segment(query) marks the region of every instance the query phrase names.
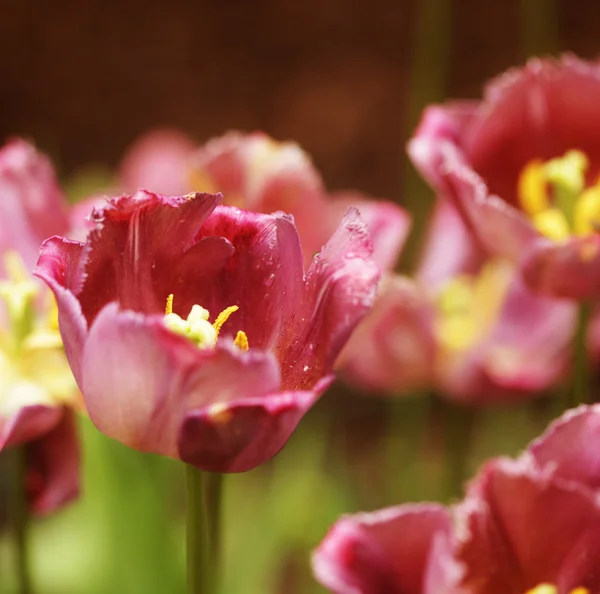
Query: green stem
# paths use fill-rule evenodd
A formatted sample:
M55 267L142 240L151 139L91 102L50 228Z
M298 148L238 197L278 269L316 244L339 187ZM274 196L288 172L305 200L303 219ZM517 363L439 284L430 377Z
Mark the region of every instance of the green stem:
M213 571L216 577L216 583L220 583L219 577L221 566L221 544L222 532L221 528L222 516L223 473L205 473L205 477L207 482L207 497L209 541L211 546L212 554Z
M587 303L582 302L579 306L577 328L574 343L574 355L573 384L571 393L571 397L568 404L571 408L580 404L590 402L590 368L587 349L587 330L591 314L591 306Z
M19 594L34 594L29 564L28 532L29 520L29 511L25 487L26 465L26 454L25 447L19 447L12 450L13 473L12 471L11 490L12 530L15 555L15 565Z
M556 52L558 48L558 11L557 0L519 0L519 17L521 49L524 58L527 59L535 55Z
M187 517L187 594L213 594L214 575L211 556L207 499L207 483L203 472L190 465L186 465Z
M476 409L471 406L441 401L441 409L443 417L444 437L444 451L445 459L444 463L443 488L444 497L448 502L462 496L463 484L467 477L468 466L476 418Z

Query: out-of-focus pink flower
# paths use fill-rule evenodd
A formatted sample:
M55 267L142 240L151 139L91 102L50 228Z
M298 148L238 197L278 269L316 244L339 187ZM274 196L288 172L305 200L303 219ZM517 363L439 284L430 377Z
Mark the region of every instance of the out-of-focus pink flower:
M579 300L597 297L600 293L600 186L597 182L600 165L600 137L593 132L600 123L600 113L596 107L600 98L600 64L585 62L567 54L558 60L532 60L522 69L509 71L488 85L480 103L452 103L428 108L408 149L413 162L440 195L453 201L480 245L492 254L508 258L519 264L527 284L538 292Z
M383 280L374 308L357 330L340 356L338 367L346 378L366 388L393 394L428 389L434 389L454 399L473 403L512 400L531 396L552 385L565 373L569 359L569 349L576 318L575 306L572 302L536 295L529 291L512 265L506 261L484 260L471 243L470 235L450 202L441 201L437 205L430 226L425 250L414 279L393 275Z
M129 148L120 165L118 174L122 185L128 191L133 192L140 188L150 188L155 192L167 195L183 195L192 190L188 172L188 160L196 149L196 145L190 137L178 130L170 128L158 128L150 131L138 137Z
M465 500L448 509L434 504L404 505L373 513L344 517L335 524L314 554L313 565L316 578L335 594L527 594L593 594L600 591L600 407L594 404L570 411L557 421L516 460L501 458L488 462L468 488Z
M163 194L178 195L189 191L220 192L224 195L224 204L262 213L281 211L292 214L300 236L306 265L330 238L349 206L357 207L370 232L374 247L374 259L383 270L391 269L395 264L409 229L410 217L403 209L391 202L371 199L357 192L339 192L328 195L321 178L305 152L296 144L289 142L280 143L259 132L248 134L233 132L212 140L191 153L189 139L184 140L174 131L157 131L141 138L126 155L121 168L121 178L126 189L132 191L142 186ZM164 165L156 165L163 158Z
M0 282L0 298L4 306L0 315L2 330L0 338L0 450L13 446L25 446L27 466L27 490L32 508L36 513L47 513L74 498L79 490L78 447L72 410L78 403L78 391L63 351L57 323L56 310L51 293L28 272L37 259L40 244L49 234L70 232L70 213L49 161L23 140L13 140L0 150Z
M83 244L55 236L44 243L36 273L54 290L66 352L93 422L102 432L137 449L175 457L208 471L246 471L273 456L284 444L303 415L332 380L332 364L357 323L371 305L380 274L370 255L372 248L366 228L355 209L350 210L331 239L304 273L299 238L291 217L282 213L264 215L218 205L221 195L199 194L168 198L143 191L111 200L93 215L96 225Z

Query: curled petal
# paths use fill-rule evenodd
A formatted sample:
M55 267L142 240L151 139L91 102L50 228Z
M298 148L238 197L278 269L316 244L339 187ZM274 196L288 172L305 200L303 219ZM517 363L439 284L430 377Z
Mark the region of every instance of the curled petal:
M306 412L331 382L333 377L323 378L313 391L303 391L269 394L259 398L249 398L243 401L235 400L223 405L195 410L188 413L182 425L178 442L179 456L183 461L205 470L216 472L242 472L250 470L274 456L285 444Z
M442 506L434 504L397 506L376 512L344 517L335 524L313 555L313 570L318 580L335 594L417 594L440 591L448 591L449 584L432 579L441 575L433 565L449 562L448 558L432 558L433 548L440 552L440 547L434 547L436 540L449 537L450 519L448 511Z
M373 243L373 258L382 270L390 270L394 267L410 231L412 221L409 213L392 202L369 199L357 192L338 192L331 196L332 201L329 206L332 220L332 230L336 227L349 207L354 206L359 210L361 216L367 227Z
M40 249L40 256L34 274L47 283L54 294L58 308L58 320L66 355L77 383L81 388L81 357L87 329L87 323L82 311L81 305L75 295L80 289L83 282L85 255L85 249L83 244L58 237L51 237L43 243Z
M543 435L534 441L528 448L528 452L541 468L550 470L558 476L567 480L579 483L592 490L600 490L600 405L584 406L568 411L561 417L550 425Z
M372 305L380 273L378 267L370 258L372 247L368 232L356 209L350 209L336 232L329 242L314 259L306 275L306 291L295 315L282 330L279 346L284 385L292 389L301 389L314 384L316 378L322 377L330 372L337 357L353 330Z

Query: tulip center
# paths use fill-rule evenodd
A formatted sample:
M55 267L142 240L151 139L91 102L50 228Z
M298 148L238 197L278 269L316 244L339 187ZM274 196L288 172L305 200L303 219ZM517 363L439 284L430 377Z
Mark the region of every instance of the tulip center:
M588 187L586 183L586 173L589 163L587 157L581 151L571 150L561 157L544 162L540 160L533 160L526 165L519 176L518 185L518 197L522 208L529 216L540 233L555 241L562 241L573 235L582 237L600 231L600 182Z
M167 298L165 310L164 323L167 328L173 332L192 340L200 349L213 349L216 343L221 329L232 313L238 310L238 306L232 306L228 307L220 313L212 324L208 321L210 316L209 311L197 304L193 306L185 320L173 311L173 303L174 295L170 294ZM235 345L242 350L248 350L249 344L245 332L238 331L234 341Z
M491 260L484 265L477 275L459 275L448 282L436 297L436 334L443 348L448 351L459 352L469 349L489 333L498 315L511 275L511 269L508 264L499 260Z
M33 280L17 252L7 251L4 256L6 276L0 283L0 298L4 303L4 317L0 331L0 416L9 416L22 407L37 404L48 405L73 404L77 396L77 387L64 352L58 325L58 313L55 300L49 291L41 291L41 286Z
M525 594L558 594L558 588L554 585L547 583L543 583L533 588L528 590ZM569 594L589 594L589 589L582 587L578 587L570 590Z

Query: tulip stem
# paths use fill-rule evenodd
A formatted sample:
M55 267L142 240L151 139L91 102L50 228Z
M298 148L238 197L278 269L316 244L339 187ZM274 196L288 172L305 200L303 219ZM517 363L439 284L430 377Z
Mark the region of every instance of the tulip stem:
M29 509L25 487L26 469L26 451L24 446L13 448L12 457L13 470L11 484L11 518L15 556L15 565L19 594L33 594L33 589L29 563L28 533L29 519Z
M208 482L204 473L190 465L186 465L187 517L187 594L212 594L215 590L213 589L214 575L211 554L210 529L207 497L208 493Z
M446 500L450 501L461 496L464 482L467 475L469 459L476 419L476 409L472 406L450 402L441 401L441 405L443 417L444 439L444 450L445 454L443 494Z
M212 565L216 583L220 583L221 543L221 524L222 502L223 480L223 473L205 473L205 477L207 481L207 497L208 519L209 541L211 546L212 556Z
M575 337L574 352L574 358L573 381L571 398L569 404L571 407L591 401L589 392L590 384L590 368L587 349L587 330L591 314L591 306L587 303L583 302L579 305L577 329Z

